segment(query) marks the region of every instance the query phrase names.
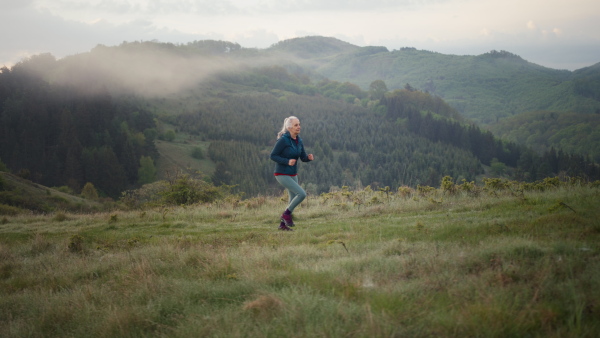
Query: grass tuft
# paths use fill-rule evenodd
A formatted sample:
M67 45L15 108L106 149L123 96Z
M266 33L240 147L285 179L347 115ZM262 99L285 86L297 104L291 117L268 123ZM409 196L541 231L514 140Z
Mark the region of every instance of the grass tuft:
M243 310L249 312L254 316L258 317L262 319L270 319L275 316L281 313L284 309L284 304L282 300L275 296L267 294L268 295L261 295L251 301L245 302L243 306Z

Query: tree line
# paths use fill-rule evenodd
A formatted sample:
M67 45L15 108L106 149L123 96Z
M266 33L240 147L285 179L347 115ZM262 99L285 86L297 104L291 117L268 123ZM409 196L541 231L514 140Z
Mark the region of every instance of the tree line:
M67 186L77 193L89 181L105 196L118 197L122 191L137 184L140 161L143 157L156 158L157 152L153 142L156 135L155 122L151 115L125 100L115 100L107 91L90 93L81 88L49 84L36 72L35 68L53 61L47 54L21 62L10 69L3 67L0 74L0 157L7 167L24 177L47 186Z
M409 90L398 90L385 96L381 101L386 107L388 119L400 121L407 127L407 131L435 142L439 142L452 145L470 152L485 165L489 166L494 159L506 165L515 169L515 178L527 181L533 181L561 173L570 176L575 176L595 180L600 178L600 167L588 156L577 154L573 154L551 148L541 152L536 152L529 148L512 142L495 138L491 132L482 130L474 124L466 124L443 116L449 116L446 110L450 108L444 103L440 104L443 109L430 105L428 109L410 102L419 102L419 94Z

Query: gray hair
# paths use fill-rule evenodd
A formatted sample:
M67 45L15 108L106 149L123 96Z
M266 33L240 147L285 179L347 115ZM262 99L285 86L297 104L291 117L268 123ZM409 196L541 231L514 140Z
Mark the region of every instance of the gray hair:
M284 121L283 126L281 130L277 135L277 139L278 139L289 130L287 129L293 126L292 122L294 120L299 120L297 117L293 116L288 116Z

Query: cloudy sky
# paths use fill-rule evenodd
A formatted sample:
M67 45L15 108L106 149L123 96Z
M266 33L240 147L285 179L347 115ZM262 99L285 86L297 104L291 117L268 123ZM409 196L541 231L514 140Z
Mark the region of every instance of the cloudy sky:
M600 62L600 1L596 0L217 0L0 0L0 29L3 35L0 51L0 65L10 66L27 56L48 52L59 58L88 51L99 44L114 46L126 41L150 41L181 43L209 39L237 42L244 47L266 48L279 41L296 37L315 35L334 37L359 46L373 45L386 47L390 50L409 47L456 55L477 55L493 50L505 50L518 55L531 62L552 68L574 70Z

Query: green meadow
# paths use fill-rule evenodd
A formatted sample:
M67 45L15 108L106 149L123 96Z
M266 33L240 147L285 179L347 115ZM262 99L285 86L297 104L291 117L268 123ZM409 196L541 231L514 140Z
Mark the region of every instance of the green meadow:
M243 200L232 198L208 204L90 213L61 212L0 216L0 337L491 337L594 337L600 333L600 187L596 184L547 182L522 188L500 180L489 180L484 187L446 183L441 189L402 187L398 191L342 189L318 196L309 196L295 212L295 232L277 231L278 216L285 206L286 196L264 196Z

